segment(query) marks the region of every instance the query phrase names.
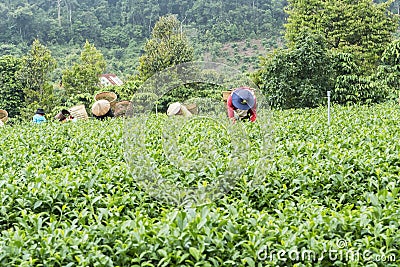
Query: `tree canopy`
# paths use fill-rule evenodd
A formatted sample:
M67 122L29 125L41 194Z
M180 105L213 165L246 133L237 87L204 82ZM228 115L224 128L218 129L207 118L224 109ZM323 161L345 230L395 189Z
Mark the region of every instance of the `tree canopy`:
M99 88L100 81L99 80L99 76L105 71L106 63L102 54L94 45L86 41L86 42L81 53L80 59L70 68L64 70L62 78L62 84L65 90L66 96L70 98L75 98L82 99L85 104L89 104L91 102L88 102Z
M267 57L263 63L263 67L256 76L257 82L263 91L268 97L268 104L273 107L284 108L314 107L322 103L323 97L326 91L332 89L332 73L331 58L329 52L326 47L326 43L322 36L304 33L301 39L295 43L295 46L289 49L278 50Z
M188 62L193 60L193 48L190 44L186 36L182 31L181 25L175 16L170 15L170 16L161 17L155 25L153 30L151 39L146 42L143 55L139 59L140 64L138 68L140 78L144 80L151 76L157 72L172 66L182 63Z
M398 52L396 44L390 45L395 36L398 25L398 16L390 12L390 5L394 2L375 3L370 0L330 0L326 1L310 0L289 0L287 8L288 18L285 27L285 34L287 49L282 49L267 56L267 60L262 61L260 70L254 75L257 81L267 95L271 105L284 108L301 107L314 107L324 100L323 95L324 91L333 91L333 101L340 103L366 103L377 102L387 99L391 92L398 89L394 86L393 77L397 77L396 65L388 58ZM320 36L319 42L310 42L304 36ZM392 75L391 82L383 73ZM323 46L319 45L320 41L324 42Z
M17 74L21 67L21 59L10 55L0 57L0 108L8 111L10 117L20 115L20 109L24 101L24 93L21 86L20 81Z
M285 27L285 36L288 47L293 46L304 32L310 32L323 35L327 43L329 49L353 54L365 71L370 71L379 64L379 60L387 44L393 40L395 31L398 27L398 17L389 11L389 7L393 0L377 4L370 0L330 0L326 1L310 0L289 0L287 8L288 18Z
M94 1L60 0L49 1L41 0L34 1L18 0L0 0L0 12L2 19L0 23L1 36L0 42L11 43L29 42L37 37L47 44L64 44L71 43L80 44L87 40L99 47L127 47L131 41L142 42L151 32L159 17L175 13L181 21L196 28L200 39L206 31L210 31L215 39L222 42L226 41L239 40L246 36L252 35L256 36L275 35L281 29L285 15L283 11L286 1L282 0L267 1L259 0L248 1L242 0L229 1L177 0L146 1L142 0L98 0Z

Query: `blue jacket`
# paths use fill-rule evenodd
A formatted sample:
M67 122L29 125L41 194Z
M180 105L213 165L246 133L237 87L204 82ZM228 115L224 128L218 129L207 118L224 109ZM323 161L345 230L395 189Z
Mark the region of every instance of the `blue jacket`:
M36 113L33 117L33 122L38 124L44 122L46 122L46 118L44 116L37 114Z

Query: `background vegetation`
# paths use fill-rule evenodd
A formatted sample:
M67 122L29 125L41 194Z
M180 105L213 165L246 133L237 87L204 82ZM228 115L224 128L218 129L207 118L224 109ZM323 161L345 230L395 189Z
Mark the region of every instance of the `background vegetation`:
M251 39L264 40L267 47L275 43L275 39L280 36L285 16L283 8L286 4L285 0L264 1L258 0L251 1L239 0L230 2L224 1L209 1L187 0L183 1L169 0L156 1L130 0L99 0L93 1L59 0L50 1L46 0L29 1L25 0L18 0L12 1L0 0L0 12L2 19L0 23L0 55L10 53L18 55L26 52L34 39L38 39L52 50L59 63L59 67L63 67L73 59L78 57L80 48L87 40L101 50L108 62L108 71L124 75L132 74L137 63L137 59L143 51L144 43L150 36L153 28L159 17L169 14L175 14L182 23L180 27L187 32L195 45L196 58L202 58L206 55L215 59L222 56L224 43L230 46L237 42L244 42Z
M51 111L78 103L91 104L94 94L103 89L98 86L97 76L105 72L114 72L126 81L124 86L111 88L123 99L130 99L136 90L147 78L166 67L195 60L215 61L228 64L250 75L265 94L270 105L277 108L315 107L325 102L326 91L332 91L333 101L343 104L354 103L374 103L396 98L398 94L396 79L399 75L398 57L400 52L397 43L399 1L341 0L319 1L315 0L235 1L142 1L124 0L118 1L104 0L79 2L72 0L40 1L0 1L0 12L5 19L0 22L0 49L2 73L8 72L2 80L0 104L14 115L25 117L38 105ZM196 90L190 86L181 88L163 100L162 107ZM206 88L214 98L221 88Z

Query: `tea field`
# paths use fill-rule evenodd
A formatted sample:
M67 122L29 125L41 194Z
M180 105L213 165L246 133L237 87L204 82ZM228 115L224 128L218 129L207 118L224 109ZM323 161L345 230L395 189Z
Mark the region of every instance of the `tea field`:
M244 124L253 147L248 158L248 165L239 175L232 189L209 203L181 206L164 201L142 187L125 159L126 153L124 120L97 121L92 120L61 124L49 122L44 125L20 124L0 128L0 266L400 266L400 181L400 107L392 103L371 106L333 107L331 124L328 128L325 108L279 111L272 111L273 128L271 152L261 166L257 161L265 148L259 146L260 129L257 124L267 123L260 119L254 124ZM229 137L221 138L207 174L188 174L189 170L178 170L169 162L159 141L164 116L157 116L148 121L150 137L145 141L147 153L140 152L143 158L155 163L164 179L180 185L195 185L200 176L206 183L223 175L224 156L229 156ZM196 142L183 148L188 157L199 157L195 148L218 133L210 132L205 126L196 128L196 138L182 136L181 143ZM136 173L149 167L138 161ZM137 151L129 151L133 156Z

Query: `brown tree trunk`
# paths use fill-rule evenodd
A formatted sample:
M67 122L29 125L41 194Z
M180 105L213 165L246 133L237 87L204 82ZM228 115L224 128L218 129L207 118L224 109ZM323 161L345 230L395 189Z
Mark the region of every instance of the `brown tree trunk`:
M58 14L58 22L60 28L61 26L61 0L57 0Z

